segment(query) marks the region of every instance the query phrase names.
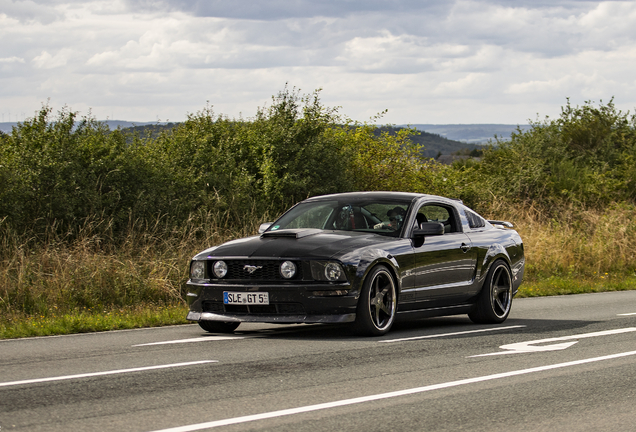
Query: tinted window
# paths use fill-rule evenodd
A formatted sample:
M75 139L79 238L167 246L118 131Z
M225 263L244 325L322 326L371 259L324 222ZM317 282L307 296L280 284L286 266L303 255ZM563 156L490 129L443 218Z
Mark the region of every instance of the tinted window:
M302 203L292 208L270 227L269 231L284 229L315 228L329 230L366 231L389 236L399 236L402 230L409 203L394 201L360 201L347 202L329 201L319 201Z
M469 223L470 228L480 228L485 227L485 220L476 214L470 211L466 210L465 213Z
M460 231L454 215L454 211L450 208L446 206L434 204L427 204L420 208L416 217L419 224L426 222L439 222L443 224L445 229L445 233L458 232Z

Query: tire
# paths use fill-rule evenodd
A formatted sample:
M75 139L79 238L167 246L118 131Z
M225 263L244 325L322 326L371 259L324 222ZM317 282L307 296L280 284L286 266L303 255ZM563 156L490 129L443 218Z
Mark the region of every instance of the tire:
M395 281L389 270L384 265L379 265L372 270L365 280L363 286L357 307L356 319L354 325L354 329L358 334L370 336L377 336L385 334L389 331L395 320L397 307L397 294Z
M477 301L472 310L468 315L471 320L475 323L488 323L493 324L505 322L511 310L513 294L512 293L513 286L511 272L505 261L501 260L496 260L489 271Z
M210 321L198 321L199 326L204 330L211 333L232 333L240 324L240 322L232 322Z

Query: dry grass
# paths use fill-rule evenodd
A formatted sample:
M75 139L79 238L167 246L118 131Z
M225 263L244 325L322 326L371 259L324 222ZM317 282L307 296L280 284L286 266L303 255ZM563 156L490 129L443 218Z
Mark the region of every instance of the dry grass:
M113 242L108 223L85 224L79 232L60 236L48 235L45 242L20 237L5 230L0 241L0 326L38 317L43 322L56 317L88 315L101 311L105 314L138 308L184 307L184 291L189 261L193 255L208 247L238 237L255 233L260 220L254 219L239 231L230 231L219 224L214 214L192 215L188 222L176 228L159 219L153 226L130 226L128 233L120 242ZM68 240L72 235L76 240Z
M494 209L495 217L512 221L523 239L527 261L527 280L533 281L554 276L561 276L590 278L606 274L625 277L634 275L636 271L636 249L630 246L636 236L636 208L632 205L619 205L602 210L588 210L581 212L566 209L559 221L544 218L541 212L531 206L511 211L510 207Z

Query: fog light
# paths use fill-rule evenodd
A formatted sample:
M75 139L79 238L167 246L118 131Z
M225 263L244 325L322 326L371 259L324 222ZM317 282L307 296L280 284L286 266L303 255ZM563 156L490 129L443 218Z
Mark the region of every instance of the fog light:
M288 279L290 279L294 277L296 273L296 266L293 262L289 261L286 261L281 264L280 268L280 272L283 278Z
M213 269L214 273L217 278L222 278L227 275L228 269L227 264L223 261L218 261L214 263Z

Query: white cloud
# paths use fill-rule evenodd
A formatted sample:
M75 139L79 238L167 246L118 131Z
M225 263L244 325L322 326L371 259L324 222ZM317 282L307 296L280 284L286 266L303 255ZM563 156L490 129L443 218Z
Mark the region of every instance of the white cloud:
M96 117L117 117L140 121L158 117L179 120L203 107L208 99L219 113L251 115L287 82L308 92L321 87L325 104L343 106L343 113L362 121L387 108L386 121L394 123L521 123L538 113L557 115L567 96L575 103L615 97L616 105L628 110L636 105L636 83L633 74L636 57L636 2L493 0L459 0L453 1L385 0L273 1L97 0L86 1L0 0L0 39L12 43L0 45L0 105L2 110L34 112L33 101L51 99L52 106L66 105L82 111L92 107Z
M25 61L24 59L19 57L13 56L14 57L4 58L0 58L0 63L25 63Z
M52 55L46 51L44 51L38 56L34 57L32 61L36 68L44 69L48 69L59 68L65 66L73 54L73 50L64 48L60 50L54 55Z
M0 16L4 16L8 19L16 20L25 24L37 22L38 23L49 24L59 19L63 16L56 8L54 2L37 3L37 1L25 0L0 0Z

